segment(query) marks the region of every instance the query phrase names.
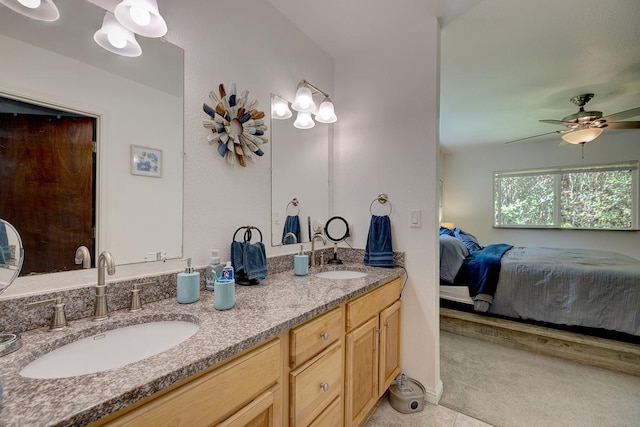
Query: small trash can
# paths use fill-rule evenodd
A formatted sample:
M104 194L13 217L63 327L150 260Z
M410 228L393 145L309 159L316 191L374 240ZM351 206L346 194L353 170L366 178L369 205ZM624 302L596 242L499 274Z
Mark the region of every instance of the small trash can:
M421 383L402 374L391 385L389 388L389 402L392 407L399 412L407 414L408 413L420 412L424 409L425 389Z

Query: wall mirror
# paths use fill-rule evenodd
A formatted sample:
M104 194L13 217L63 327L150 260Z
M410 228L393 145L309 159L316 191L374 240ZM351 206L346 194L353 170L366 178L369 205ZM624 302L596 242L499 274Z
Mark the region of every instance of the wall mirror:
M117 264L129 264L155 260L164 254L169 259L182 257L183 94L184 80L183 66L184 50L161 39L138 38L143 50L142 56L135 58L120 57L101 48L93 41L93 34L101 26L105 10L91 3L72 0L57 0L61 18L57 22L45 23L29 19L4 8L0 14L0 49L3 53L0 95L41 105L79 113L96 118L97 170L95 194L96 200L96 253L109 249ZM160 177L140 176L131 173L131 145L151 148L162 153L162 173ZM64 228L64 223L54 218L52 226Z
M0 218L0 295L8 288L19 274L24 260L24 252L20 235L16 229L11 224Z
M298 216L300 225L301 242L309 242L312 234L323 227L329 212L329 125L319 123L311 129L302 130L294 127L295 114L290 118L283 120L274 119L272 113L270 122L271 136L272 170L271 193L272 213L271 236L272 246L281 246L284 227L288 216ZM294 207L291 203L295 198L299 204ZM276 95L272 94L272 103Z

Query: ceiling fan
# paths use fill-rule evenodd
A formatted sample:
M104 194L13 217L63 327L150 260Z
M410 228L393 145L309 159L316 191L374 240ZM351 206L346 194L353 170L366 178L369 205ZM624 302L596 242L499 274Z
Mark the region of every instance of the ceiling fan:
M562 135L562 139L568 143L584 145L586 143L592 141L602 134L605 129L640 129L640 121L618 121L628 118L640 115L640 107L620 112L603 117L602 112L598 111L585 111L583 106L594 97L594 94L588 93L575 96L570 101L580 107L579 111L560 120L546 119L539 122L565 126L567 129L542 134L506 142L511 143L550 134L557 133Z

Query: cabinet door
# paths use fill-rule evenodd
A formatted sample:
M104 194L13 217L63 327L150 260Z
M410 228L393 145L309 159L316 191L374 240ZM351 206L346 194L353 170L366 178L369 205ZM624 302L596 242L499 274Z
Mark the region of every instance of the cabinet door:
M380 314L380 346L379 387L378 394L382 395L386 390L398 374L400 370L400 339L401 317L401 303L399 299L392 305L384 310Z
M255 399L244 408L225 421L217 425L217 427L273 427L282 425L280 417L282 412L280 407L281 399L280 400L281 393L278 387L274 390L269 390Z
M345 394L345 422L347 426L359 426L370 410L378 400L378 356L379 351L378 347L379 341L378 316L375 316L347 335L346 356L347 371L346 376L347 380Z

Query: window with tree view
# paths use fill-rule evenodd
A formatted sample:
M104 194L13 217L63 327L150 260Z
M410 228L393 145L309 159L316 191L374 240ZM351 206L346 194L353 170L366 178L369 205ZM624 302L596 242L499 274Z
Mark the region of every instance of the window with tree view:
M622 164L578 167L572 167L510 172L494 172L494 227L552 228L581 229L629 230L638 228L638 162L630 162Z

